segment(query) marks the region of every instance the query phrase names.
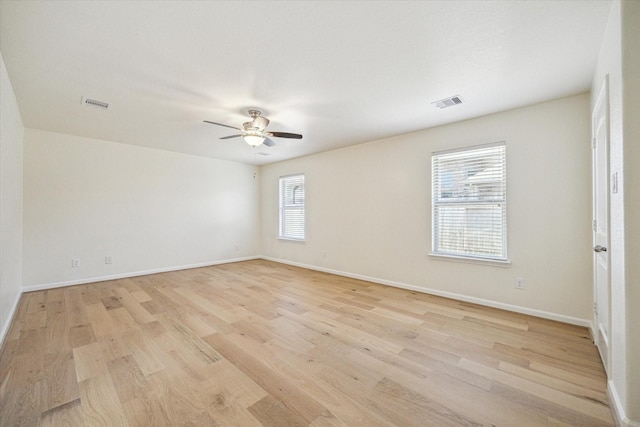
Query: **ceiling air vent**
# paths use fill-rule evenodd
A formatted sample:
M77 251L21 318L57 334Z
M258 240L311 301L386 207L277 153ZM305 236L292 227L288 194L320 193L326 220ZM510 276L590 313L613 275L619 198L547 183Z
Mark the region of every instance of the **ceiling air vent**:
M107 110L110 108L110 104L106 102L92 99L83 96L82 101L82 105L85 106L89 106L94 107L100 109Z
M461 99L458 95L450 97L430 103L434 106L438 108L442 109L456 105L463 103Z

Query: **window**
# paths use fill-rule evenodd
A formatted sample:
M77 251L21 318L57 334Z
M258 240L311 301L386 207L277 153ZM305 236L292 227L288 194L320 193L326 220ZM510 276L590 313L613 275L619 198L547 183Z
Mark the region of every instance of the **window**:
M304 175L300 175L296 175L280 177L279 182L279 204L280 208L279 217L279 239L305 240L305 200Z
M432 247L434 255L441 255L477 259L507 261L506 234L506 151L504 142L456 150L432 153Z

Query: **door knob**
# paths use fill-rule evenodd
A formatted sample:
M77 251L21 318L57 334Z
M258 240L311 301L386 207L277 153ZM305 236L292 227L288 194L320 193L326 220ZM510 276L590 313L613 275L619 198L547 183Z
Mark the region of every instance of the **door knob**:
M593 250L598 253L603 252L607 252L607 248L600 245L597 245L593 247Z

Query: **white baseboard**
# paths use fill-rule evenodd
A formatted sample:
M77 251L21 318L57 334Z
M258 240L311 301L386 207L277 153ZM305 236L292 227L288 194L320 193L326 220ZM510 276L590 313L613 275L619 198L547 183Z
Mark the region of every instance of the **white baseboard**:
M609 398L617 424L621 427L640 427L640 422L631 420L627 417L623 406L613 381L609 380L607 384L607 390Z
M28 292L51 289L55 288L113 280L147 275L174 271L205 267L249 260L259 259L262 257L256 256L245 257L221 260L207 262L187 265L168 267L149 270L130 272L105 276L91 277L68 281L56 282L42 284L23 287L23 292Z
M276 262L357 279L390 286L448 298L506 310L585 327L594 330L591 320L584 319L503 303L424 287L357 274L281 259L264 256L251 256L231 259L213 261L202 263L161 268L157 269L78 279L67 281L47 283L23 287L22 292L29 292L90 283L168 272L257 259L263 259Z
M271 261L338 275L390 286L477 304L506 310L562 322L585 327L593 330L593 325L590 320L578 318L550 312L463 295L424 287L357 274L281 259L264 256L251 256L231 259L213 261L202 263L131 272L113 275L85 278L68 281L56 282L42 284L23 287L22 292L29 292L90 283L175 271L257 259L263 259Z
M8 332L10 328L13 323L14 317L23 292L21 291L18 295L16 299L13 304L8 317L0 332L0 349L4 345L4 341Z
M580 326L593 329L591 320L578 318L550 312L483 299L439 290L393 281L335 270L327 268L284 260L270 257L262 256L262 259L285 264L357 279L390 286L419 292L448 298L477 304L547 319Z

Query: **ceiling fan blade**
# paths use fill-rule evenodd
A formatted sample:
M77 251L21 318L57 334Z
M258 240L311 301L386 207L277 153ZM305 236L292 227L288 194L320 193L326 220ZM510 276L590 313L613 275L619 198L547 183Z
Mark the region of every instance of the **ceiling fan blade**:
M203 121L206 123L212 124L229 128L238 130L242 130L238 128L233 126L228 125L215 122L206 120Z
M268 138L265 138L265 140L263 142L264 145L268 147L271 147L277 144L272 140Z
M243 135L239 134L237 135L232 135L219 138L220 139L230 139L242 136Z
M302 139L302 135L293 133L268 131L270 132L267 132L272 136L282 138Z

